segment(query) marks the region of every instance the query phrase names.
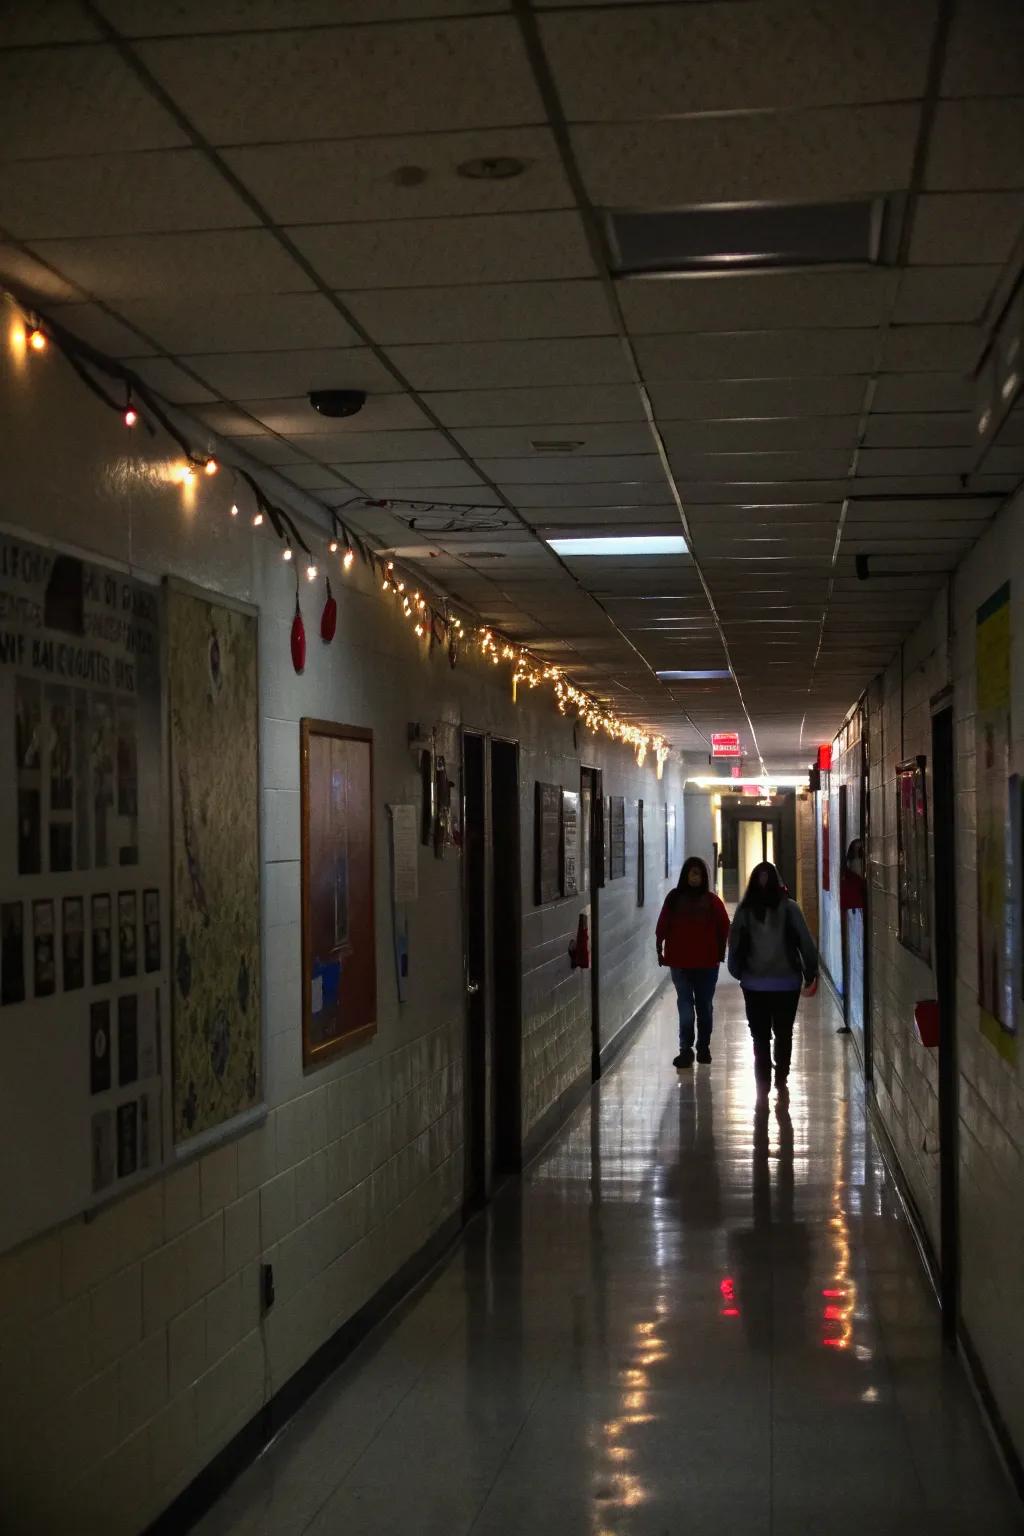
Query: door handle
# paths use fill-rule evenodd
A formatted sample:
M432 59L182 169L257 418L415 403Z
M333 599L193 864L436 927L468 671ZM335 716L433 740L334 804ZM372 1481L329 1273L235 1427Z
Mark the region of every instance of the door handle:
M480 989L478 983L473 981L467 981L466 986L466 992L467 996L474 996L478 994Z

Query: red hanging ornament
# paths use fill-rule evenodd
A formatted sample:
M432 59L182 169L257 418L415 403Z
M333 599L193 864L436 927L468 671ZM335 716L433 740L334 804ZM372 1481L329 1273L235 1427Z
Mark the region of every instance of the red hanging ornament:
M328 644L333 640L336 631L337 619L337 604L331 590L329 579L325 582L327 595L321 617L320 630L322 641Z
M291 628L290 644L293 666L296 673L301 674L304 669L306 658L306 633L300 607L298 593L296 593L295 612Z

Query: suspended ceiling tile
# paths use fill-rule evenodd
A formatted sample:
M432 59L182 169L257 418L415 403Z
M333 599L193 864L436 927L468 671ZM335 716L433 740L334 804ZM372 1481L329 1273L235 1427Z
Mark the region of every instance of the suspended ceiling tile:
M941 87L942 96L969 97L1019 94L1021 89L1021 67L1024 60L1024 9L1014 0L986 0L986 3L953 8Z
M339 388L384 392L399 389L398 384L368 348L321 348L289 351L200 354L185 355L182 360L219 392L234 400L298 395L314 389Z
M404 495L414 495L421 490L427 493L427 499L443 499L440 487L452 488L454 499L472 500L477 487L483 485L480 477L461 460L423 461L388 463L348 463L341 468L344 475L363 489L372 489L375 495L384 495L383 487L397 489L404 486Z
M998 443L989 451L984 463L986 471L996 474L1024 474L1024 449L1019 445L1004 445Z
M745 379L724 381L667 380L652 383L650 393L659 422L693 418L713 419L819 415L857 415L862 406L868 381L865 376L839 376L806 378Z
M342 484L338 474L323 466L312 464L298 464L280 468L278 472L301 488L311 491L332 490ZM352 496L354 489L353 483L348 483L343 486L345 496Z
M47 0L46 6L33 6L10 4L5 7L2 32L0 32L0 47L7 48L37 45L96 41L100 35L94 23L84 12L77 0Z
M1000 275L999 266L940 266L911 268L903 272L893 318L896 324L940 323L945 322L976 323L981 320Z
M874 331L853 328L837 330L807 330L742 332L642 337L635 344L643 375L653 383L682 377L714 379L787 378L820 374L826 372L862 374L871 370L879 346Z
M698 453L686 451L672 455L672 469L684 483L696 478L705 481L720 479L731 482L743 480L818 480L839 479L849 471L850 454L844 450L814 452L737 453Z
M683 454L694 451L719 452L777 452L787 450L844 449L850 454L858 439L859 417L821 416L820 417L762 418L685 422L666 422L660 429L669 454Z
M621 507L628 518L630 509L640 506L664 506L667 488L663 482L648 484L639 483L621 484L507 484L503 487L511 502L524 507L552 509L563 507Z
M263 424L245 414L241 409L221 403L195 408L192 414L207 425L215 432L230 438L264 437Z
M932 0L908 0L912 16L879 0L849 0L841 8L809 7L800 0L778 0L769 6L724 3L675 7L630 7L546 16L541 24L544 43L556 77L564 112L571 121L620 120L693 113L903 100L924 94L927 51L920 42L934 24Z
M314 139L308 142L224 149L224 158L278 223L298 225L524 212L573 206L573 200L550 128L519 128L346 140ZM457 167L480 159L513 158L524 162L525 170L518 176L494 179L459 176Z
M176 0L172 8L154 8L150 0L104 0L104 15L128 38L211 32L278 30L284 27L325 27L339 22L338 0ZM345 0L343 20L346 25L368 22L382 23L440 16L469 15L508 9L502 0Z
M458 457L457 450L444 434L438 431L427 429L402 431L356 431L295 435L292 440L303 451L321 461L335 465L350 463L444 460Z
M729 200L809 201L878 194L879 190L898 190L909 184L918 118L916 103L869 108L863 107L654 121L609 125L598 123L572 127L571 136L590 199L600 207L674 207L720 201L726 188Z
M926 165L924 187L930 191L992 191L1024 188L1024 96L999 99L972 99L940 102L937 107Z
M887 519L892 518L929 521L948 516L986 521L993 513L1001 498L972 497L963 494L937 499L928 498L891 500L867 498L857 495L850 499L847 516L849 521Z
M710 332L819 326L842 327L878 326L884 321L899 275L891 270L858 272L708 273L679 276L669 280L623 279L616 286L628 329L635 335L686 332Z
M132 147L141 150L187 146L187 138L168 111L151 95L111 46L89 46L0 50L0 141L5 159L43 160L53 156L116 153L124 149L126 128L130 131Z
M46 238L143 234L156 232L240 227L256 223L255 216L199 151L177 149L60 158L47 161L43 176L37 161L0 161L0 205L4 226L19 239L30 241Z
M509 487L509 495L523 518L532 525L543 529L549 534L555 531L582 537L591 529L607 536L619 531L632 534L650 531L678 533L682 531L677 509L674 504L659 504L625 507L617 505L601 506L546 506L536 507L525 504L517 488Z
M966 493L962 475L951 473L909 476L904 474L883 476L859 474L847 488L864 499L886 499L892 497L904 497L914 499L941 497L956 497Z
M972 409L975 392L972 382L964 375L956 372L930 373L911 372L902 374L890 373L879 378L871 406L875 412L953 412Z
M247 454L272 467L303 464L309 464L310 456L273 435L267 434L259 435L244 433L227 438L239 451Z
M911 264L966 264L1006 263L1024 224L1024 192L960 193L925 194L917 201L909 257Z
M897 373L921 371L949 372L966 374L974 365L982 338L980 330L972 325L921 325L894 326L884 333L882 367L884 372Z
M358 414L348 418L328 418L314 410L305 396L279 399L261 398L243 399L238 402L268 429L296 439L305 436L335 436L343 433L382 430L414 430L429 427L430 421L410 395L403 393L371 394Z
M923 413L872 414L868 420L864 440L865 448L893 447L947 447L969 445L976 441L973 414L968 412L936 412L931 414Z
M113 314L97 305L88 303L62 305L59 316L60 323L88 345L114 356L130 356L151 355L155 349L144 343L136 333Z
M462 482L461 477L472 472L461 467L456 475L443 485L433 484L428 486L408 484L396 474L387 484L374 485L368 492L369 499L392 502L401 514L415 515L413 510L404 504L411 500L422 501L425 505L419 509L419 515L425 515L429 506L441 504L454 504L469 510L476 508L494 509L495 513L514 522L514 515L501 505L499 492L478 482L468 484ZM345 473L349 473L351 466L346 466Z
M512 385L577 384L627 382L631 370L617 338L599 337L544 341L538 340L442 345L394 346L387 349L390 358L416 390L441 390L468 385L483 388Z
M590 484L618 483L623 485L652 484L658 487L660 499L668 496L661 460L654 454L590 457L539 454L532 458L516 457L495 459L482 458L478 461L483 472L488 478L506 485L571 483Z
M95 297L114 302L131 298L164 299L169 292L184 291L194 295L232 297L236 294L269 293L308 290L312 285L300 268L268 232L261 230L227 230L89 239L34 241L35 253Z
M172 360L154 357L137 360L133 365L133 369L143 381L170 402L183 405L208 402L214 400L214 395L204 382L198 381Z
M475 216L462 219L395 220L351 225L336 224L292 227L288 233L327 284L339 290L401 288L595 277L595 269L579 215L574 210Z
M126 319L174 353L246 352L256 346L261 352L358 345L358 336L328 299L319 293L261 293L232 295L230 303L185 291L174 297L120 301L119 309Z
M569 423L523 425L507 427L472 427L455 429L454 436L469 454L491 458L534 457L543 456L545 461L556 456L537 447L543 444L571 443L577 445L571 452L572 457L583 454L596 455L644 454L651 451L653 441L649 427L643 423L611 423L594 426Z
M976 457L974 446L962 447L902 449L898 448L864 448L858 456L857 478L875 476L903 476L958 475L968 472Z
M733 505L758 509L778 504L819 503L842 499L847 490L847 480L843 479L821 481L808 480L796 481L738 481L728 482L687 480L682 487L684 507L692 502L698 504L727 503Z
M633 384L505 388L425 392L426 402L445 424L453 428L509 427L556 420L565 424L612 423L639 423L645 420L641 397Z
M614 325L602 286L595 280L584 279L575 281L492 284L349 293L340 295L360 323L380 343L449 343L547 337L570 337L612 335Z
M198 50L191 39L139 43L138 54L198 129L216 145L414 133L543 122L544 114L517 27L510 17L493 17L463 21L399 24L383 29L376 27L332 27L206 37Z
M27 298L54 304L78 303L87 297L61 274L17 246L4 243L0 238L0 281Z

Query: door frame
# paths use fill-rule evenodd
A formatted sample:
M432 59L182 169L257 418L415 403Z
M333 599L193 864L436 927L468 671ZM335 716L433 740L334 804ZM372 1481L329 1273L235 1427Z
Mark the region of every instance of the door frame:
M495 1177L520 1172L522 1165L522 1120L521 1097L522 1053L522 910L520 750L518 741L500 736L488 736L486 750L488 773L486 809L488 832L486 842L490 855L490 896L488 920L490 997L488 1046L491 1060L490 1106L493 1128L491 1143L492 1167ZM501 838L496 830L495 787L500 778L495 771L495 747L510 750L514 773L512 821L507 830L508 893L500 900L498 893Z
M580 765L580 790L589 787L591 792L590 861L589 897L590 913L590 965L591 1078L595 1083L601 1076L600 994L600 893L606 878L604 850L604 826L603 773L601 769Z
M956 1023L957 871L955 805L955 729L952 690L946 690L932 701L931 735L934 935L933 950L939 1017L938 1087L939 1095L940 1246L939 1259L943 1338L949 1347L956 1348L959 1308L958 1110L958 1081Z
M489 899L490 848L488 835L489 757L486 734L463 726L460 733L460 760L462 828L462 971L464 1014L463 1099L464 1139L463 1210L468 1214L486 1201L489 1178L489 1148L491 1137L488 1088L490 1023L489 931L491 919ZM471 744L480 751L480 796L481 824L479 882L473 859L478 851L471 847L470 818L470 790L467 749ZM471 948L479 937L483 952L471 956Z

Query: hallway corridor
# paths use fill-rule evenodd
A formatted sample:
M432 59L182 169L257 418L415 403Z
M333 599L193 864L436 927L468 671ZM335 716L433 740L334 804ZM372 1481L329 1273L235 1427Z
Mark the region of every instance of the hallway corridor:
M1023 1522L960 1370L941 1350L937 1313L892 1184L865 1122L858 1066L827 997L801 1005L790 1108L756 1104L739 989L729 982L720 987L713 1068L678 1075L668 1066L675 1048L675 1001L663 991L635 1044L522 1180L506 1189L468 1229L445 1265L324 1387L198 1528L202 1536L444 1536L558 1532L560 1536L666 1536L670 1533L834 1536L1021 1531Z

